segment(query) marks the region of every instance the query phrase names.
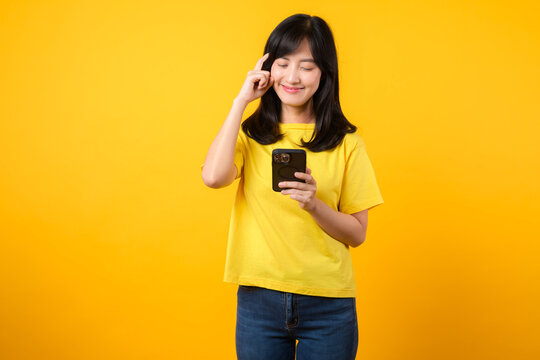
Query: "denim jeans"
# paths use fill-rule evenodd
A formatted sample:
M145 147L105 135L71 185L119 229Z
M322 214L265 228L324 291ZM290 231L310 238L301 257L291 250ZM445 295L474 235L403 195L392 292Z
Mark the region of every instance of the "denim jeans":
M323 297L284 292L260 287L239 285L237 296L236 343L237 356L239 360L294 360L296 355L296 360L355 360L358 344L358 328L356 308L356 301L354 297L345 298Z

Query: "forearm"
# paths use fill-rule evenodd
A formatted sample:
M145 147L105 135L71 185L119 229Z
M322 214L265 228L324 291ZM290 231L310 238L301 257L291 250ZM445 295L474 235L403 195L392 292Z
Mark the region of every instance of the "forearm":
M231 180L234 163L234 156L236 143L243 113L247 105L243 102L235 99L231 109L224 123L212 143L206 156L202 173L203 180L208 186L218 188L227 185L235 179Z
M353 247L359 246L365 239L365 230L360 222L356 218L349 214L342 213L333 209L324 202L318 198L316 198L316 205L313 210L308 211L321 228L329 235L335 239L343 243Z

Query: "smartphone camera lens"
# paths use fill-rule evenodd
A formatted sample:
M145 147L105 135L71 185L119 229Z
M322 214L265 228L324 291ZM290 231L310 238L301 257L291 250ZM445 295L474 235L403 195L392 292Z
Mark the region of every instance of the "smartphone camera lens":
M290 159L290 154L284 153L280 153L278 154L274 154L274 162L277 163L281 163L285 164L289 163Z

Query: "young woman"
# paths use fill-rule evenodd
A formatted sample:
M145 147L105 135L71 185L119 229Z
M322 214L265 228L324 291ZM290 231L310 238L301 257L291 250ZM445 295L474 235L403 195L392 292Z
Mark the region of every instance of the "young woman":
M239 285L237 295L236 347L238 359L277 360L296 359L355 359L358 343L358 330L356 310L356 292L350 247L356 247L365 242L368 210L383 202L363 139L355 132L357 128L345 118L340 107L337 56L332 32L324 20L316 16L296 14L282 21L271 33L265 47L264 54L247 76L223 125L211 145L202 168L202 179L210 188L222 188L240 179L231 217L224 280ZM272 150L278 148L306 150L306 173L298 172L294 176L305 181L286 181L279 185L285 190L277 192L272 189ZM247 104L261 97L259 108L241 124L242 116Z

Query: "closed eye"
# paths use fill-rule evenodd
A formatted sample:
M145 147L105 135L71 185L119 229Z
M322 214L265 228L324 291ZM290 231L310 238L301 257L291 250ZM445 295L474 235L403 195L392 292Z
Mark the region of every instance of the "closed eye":
M307 71L310 71L314 69L312 68L305 68L301 67L301 69L303 69ZM279 67L284 68L288 66L286 65L280 65L278 64Z

